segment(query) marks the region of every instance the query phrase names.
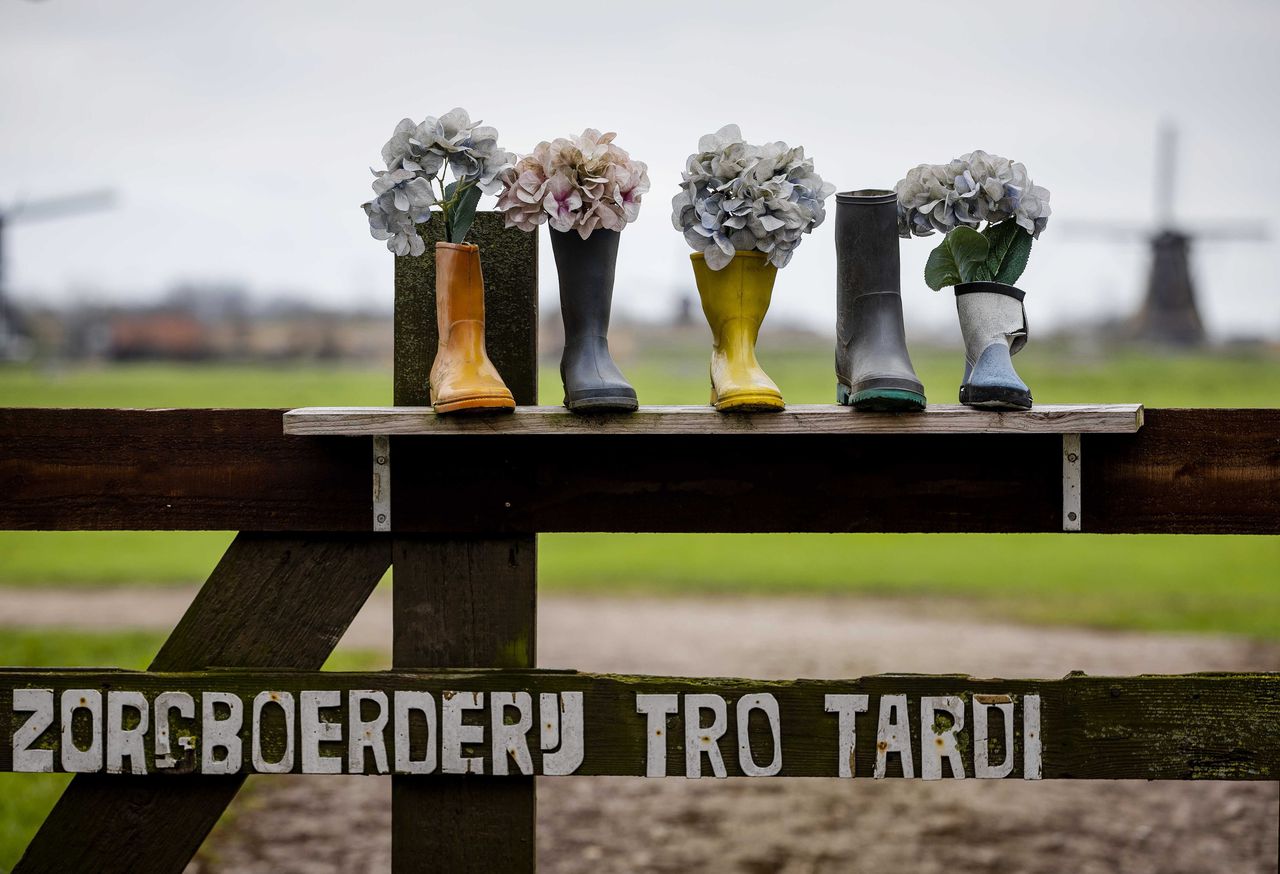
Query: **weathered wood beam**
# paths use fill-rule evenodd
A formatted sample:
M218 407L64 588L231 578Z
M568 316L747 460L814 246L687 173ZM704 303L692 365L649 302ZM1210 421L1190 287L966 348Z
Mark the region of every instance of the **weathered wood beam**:
M578 415L561 406L521 406L509 415L475 417L436 415L430 407L307 407L287 411L283 418L283 433L300 436L446 435L476 437L534 435L643 436L776 435L827 434L831 435L994 434L1135 433L1143 424L1142 404L1082 405L1043 405L1027 412L999 413L958 405L930 405L925 412L908 414L854 412L849 406L832 405L790 405L781 412L725 415L708 406L643 406L631 413Z
M394 438L393 526L396 531L467 534L549 531L621 531L1040 532L1061 530L1061 440L1053 435L735 435L676 436L506 435L490 440L403 436ZM370 450L367 439L282 436L280 410L2 410L0 424L0 529L186 529L367 531L370 527ZM1086 434L1082 439L1084 532L1280 534L1280 409L1158 409L1145 411L1145 426L1136 434ZM430 441L450 440L447 465Z
M980 709L986 726L988 775L1028 779L1047 779L1275 780L1280 777L1280 673L1108 677L1073 674L1059 680L1003 680L954 675L879 675L859 679L771 681L594 674L512 669L353 673L235 670L164 673L93 670L0 669L0 727L8 737L28 717L9 708L14 689L46 689L52 721L22 752L51 748L54 768L62 765L61 703L81 699L87 689L110 695L140 692L152 719L138 746L149 772L153 767L154 699L161 692L184 692L194 700L195 719L171 718L169 737L195 736L194 765L205 759L200 739L216 734L201 716L203 695L222 693L240 702L238 771L254 771L251 749L270 767L304 773L384 773L415 767L424 772L408 779L432 797L438 824L413 844L437 859L454 852L455 834L489 822L490 801L524 802L529 776L495 776L495 761L504 761L508 774L599 775L711 776L722 762L724 775L741 776L752 768L766 776L837 777L851 763L854 778L874 775L882 746L909 751L912 776L929 776L940 755L948 763L935 774L976 776ZM96 783L126 792L137 782L166 798L225 778L99 776ZM443 658L449 649L449 623L464 622L464 602L446 615L420 616L422 659ZM73 735L79 748L89 748L90 718L81 708ZM905 755L885 755L884 777L904 777ZM94 814L118 825L129 804L117 801ZM153 828L136 812L130 841ZM492 851L520 861L531 846ZM0 749L0 771L13 769L12 749ZM417 708L401 721L395 711L407 701ZM490 632L495 645L515 631L509 628ZM254 720L255 698L272 699ZM293 731L286 734L284 710L294 712ZM494 730L505 732L495 757ZM508 662L524 661L526 653L512 651ZM133 852L129 841L119 840L118 852ZM432 585L442 585L440 575L427 572ZM702 748L691 764L687 750Z
M536 535L526 533L489 536L437 537L400 534L394 542L393 664L400 669L447 666L532 668L536 660ZM535 869L536 791L533 777L512 778L447 776L430 779L415 775L396 775L392 781L392 869L397 874L444 871L457 874L530 873ZM537 403L537 235L505 228L497 213L479 213L468 238L480 247L485 284L486 334L488 354L520 405ZM397 258L395 281L395 404L414 406L428 405L427 378L438 344L433 247L442 224L435 221L426 227L428 252L420 258ZM398 461L404 449L397 438L392 441L392 526L399 510L415 499L411 491L402 500ZM458 462L448 449L431 453L430 464L443 473Z
M531 668L536 659L536 538L433 538L397 537L393 559L395 571L393 664L398 668L447 665ZM433 779L416 775L393 777L393 870L398 873L443 870L460 873L493 871L516 872L535 870L536 788L533 777L511 777L442 775Z
M151 671L198 670L211 667L237 667L319 669L390 564L390 538L372 535L290 536L239 534L231 545L152 663ZM70 784L14 869L15 874L78 872L181 872L241 786L243 774L211 777L179 776L118 777L80 773ZM9 715L13 696L0 692L0 711ZM7 719L2 718L4 738L13 735ZM138 677L164 676L139 672Z

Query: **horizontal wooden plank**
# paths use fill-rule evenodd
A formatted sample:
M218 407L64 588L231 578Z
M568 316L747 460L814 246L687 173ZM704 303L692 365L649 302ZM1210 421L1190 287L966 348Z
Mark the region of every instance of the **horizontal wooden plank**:
M774 681L585 674L568 671L481 669L429 672L339 673L232 669L186 673L4 669L0 671L0 736L14 740L0 747L0 771L66 770L176 774L252 772L706 776L976 776L1021 778L1274 780L1280 777L1280 674L1090 677L1074 674L1059 680L982 679L959 675L882 675L858 679Z
M430 407L304 407L285 412L283 426L285 434L321 436L424 435L573 435L911 434L1134 433L1143 425L1142 404L1106 405L1043 405L1026 412L991 412L960 405L931 405L922 414L861 413L838 405L793 405L778 413L722 414L710 406L643 406L631 413L583 415L572 413L561 406L518 407L513 413L484 416L437 416Z
M369 531L371 524L371 452L365 441L308 441L280 436L280 410L256 409L230 410L0 409L0 527L10 529L117 529L311 531Z
M736 435L617 435L567 434L449 441L446 453L428 436L392 436L393 531L493 535L553 531L828 532L1061 532L1061 437L1029 433L1013 441L982 435L764 434L751 441ZM368 439L283 435L280 410L0 410L0 529L203 529L281 531L368 531L371 523L371 453ZM1280 534L1280 410L1145 410L1145 426L1136 433L1083 435L1082 508L1084 532Z

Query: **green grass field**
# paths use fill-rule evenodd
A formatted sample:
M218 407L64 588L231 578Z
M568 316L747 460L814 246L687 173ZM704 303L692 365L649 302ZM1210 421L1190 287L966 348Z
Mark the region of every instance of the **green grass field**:
M540 550L542 584L547 591L710 592L854 592L970 600L999 615L1030 621L1145 629L1217 631L1280 639L1280 538L1051 535L578 535L544 535ZM31 369L0 369L0 406L264 406L388 404L390 374L377 370L213 366L140 365L50 372ZM1191 356L1125 354L1091 359L1033 345L1018 361L1039 402L1143 402L1151 406L1274 406L1280 403L1280 359L1273 355ZM0 585L188 584L204 578L231 536L224 532L0 532ZM622 361L646 403L698 403L705 400L706 351L681 338L650 341L643 361ZM772 349L762 342L761 359L791 402L827 402L833 393L828 352L811 348ZM958 377L959 352L924 350L914 357L932 399L951 401ZM542 398L550 404L558 401L559 383L553 366L542 372ZM1008 573L991 574L991 557L999 555Z

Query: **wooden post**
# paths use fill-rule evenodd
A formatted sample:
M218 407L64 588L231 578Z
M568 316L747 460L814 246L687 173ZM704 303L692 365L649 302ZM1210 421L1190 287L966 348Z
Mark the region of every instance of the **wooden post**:
M394 583L393 663L396 668L531 667L535 666L536 602L536 535L463 537L396 536L393 551ZM456 874L535 871L536 799L534 777L433 776L393 776L393 870L398 874L429 871ZM537 404L537 235L504 229L498 213L478 213L468 239L480 246L485 283L486 339L489 354L519 405ZM441 223L428 225L427 254L419 258L397 258L395 282L395 405L429 405L427 378L438 342L435 301L434 250ZM392 525L395 529L397 459L430 450L424 442L410 438L392 438ZM447 467L449 458L418 460Z

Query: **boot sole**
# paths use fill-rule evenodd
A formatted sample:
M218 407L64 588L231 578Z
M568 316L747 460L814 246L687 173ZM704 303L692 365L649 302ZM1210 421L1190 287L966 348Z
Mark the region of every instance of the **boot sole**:
M852 406L855 410L867 412L919 412L925 410L926 402L925 394L903 389L870 389L852 393L847 385L837 384L837 402L843 405Z
M638 401L635 397L621 396L614 396L610 397L600 397L575 400L565 399L564 406L571 411L598 411L602 412L607 411L632 412L638 410Z
M513 412L516 406L512 397L499 395L483 395L457 399L446 402L433 402L434 411L438 414L499 412Z
M1029 410L1033 407L1032 397L1029 392L1017 389L998 387L978 387L965 385L960 388L959 400L964 405L986 410L1009 410L1022 411Z
M768 393L746 393L738 395L719 399L713 399L713 407L720 412L777 412L785 409L785 404L781 396Z

